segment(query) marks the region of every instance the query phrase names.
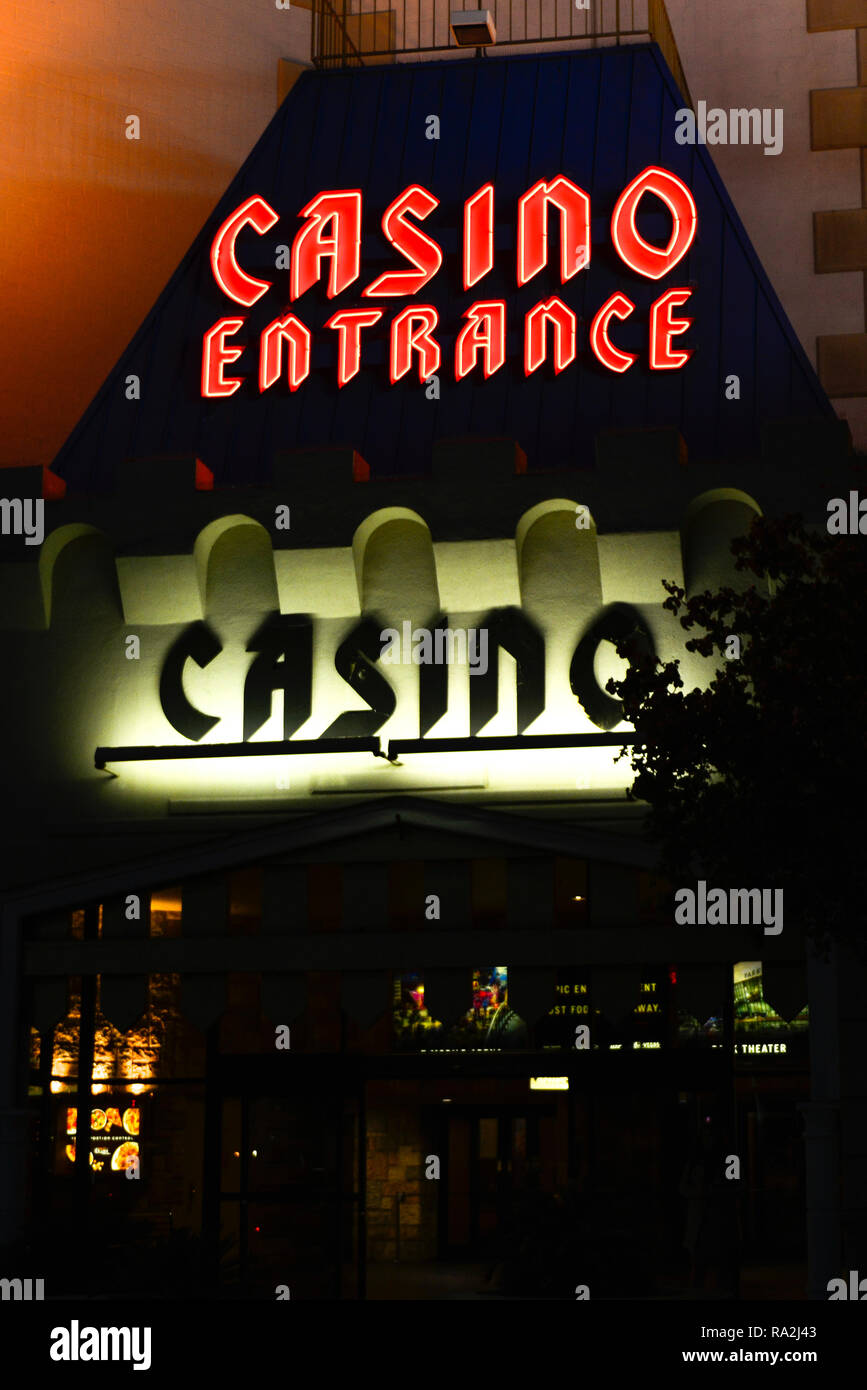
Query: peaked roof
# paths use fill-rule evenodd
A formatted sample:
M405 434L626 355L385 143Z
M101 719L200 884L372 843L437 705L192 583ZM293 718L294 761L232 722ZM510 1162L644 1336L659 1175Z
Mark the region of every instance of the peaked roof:
M437 799L408 796L372 798L356 806L283 818L272 824L211 837L198 843L152 853L132 862L101 864L79 874L13 887L0 903L16 914L35 912L94 897L160 886L184 877L235 868L289 854L295 855L333 845L348 844L350 854L357 838L404 825L458 836L463 841L497 841L518 851L556 854L652 869L657 864L657 854L639 833L613 833L579 824L475 807L458 806Z
M475 435L512 437L526 451L529 468L593 467L595 436L602 429L677 425L692 459L758 454L765 421L836 417L787 319L704 146L675 143L676 116L684 101L655 44L578 52L395 65L302 74L52 466L76 491L110 489L125 462L163 455L195 455L211 469L219 486L268 483L278 452L349 445L369 463L373 475L426 473L434 441ZM388 266L403 265L379 229L384 209L411 183L420 183L441 201L423 225L444 249L444 265L420 296L439 310L442 357L440 400L429 401L415 371L391 386L386 357L388 324L407 301L391 301L378 328L365 330L360 374L338 391L335 332L321 327L336 308L365 303L354 292ZM363 189L364 213L361 278L334 303L317 284L291 307L313 332L312 374L294 394L281 382L259 396L257 346L262 327L289 308L289 269L275 269L278 245L291 245L306 201L328 188ZM649 164L660 164L687 182L699 210L698 234L686 258L663 281L645 281L620 264L610 240L610 215L623 188ZM558 259L521 289L515 287L516 201L535 181L564 173L591 195L592 253L588 268L561 287ZM215 231L234 209L256 192L280 214L280 222L264 237L245 227L237 247L245 269L274 286L249 312L225 299L212 277L208 256ZM555 292L579 315L578 360L556 377L548 364L526 379L523 370L523 318L528 308ZM453 348L464 310L477 298L507 300L507 364L485 382L479 367L459 383L453 378ZM650 372L647 367L647 308L662 292L676 285L694 287L686 312L694 325L676 344L694 348L683 370ZM489 180L496 188L495 268L474 290L463 292L459 274L463 201ZM249 316L236 341L250 345L227 373L245 376L244 385L230 398L203 400L200 391L202 336L219 318L236 314ZM621 376L603 369L589 351L587 333L592 317L616 288L629 294L639 311L617 329L617 342L641 358ZM642 234L661 245L671 229L668 213L640 212ZM730 373L740 379L740 400L726 400L723 384ZM141 400L127 400L124 382L133 373L141 380ZM430 114L440 117L439 139L427 139Z

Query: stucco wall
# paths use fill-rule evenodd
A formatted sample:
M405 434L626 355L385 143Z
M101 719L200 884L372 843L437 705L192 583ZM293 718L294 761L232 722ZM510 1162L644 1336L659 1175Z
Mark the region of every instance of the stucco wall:
M0 285L4 314L0 367L0 464L49 463L118 357L275 110L279 58L310 59L310 11L277 9L274 0L76 0L74 6L57 0L6 0L0 11L0 171L2 175ZM140 116L141 140L126 139L125 117Z

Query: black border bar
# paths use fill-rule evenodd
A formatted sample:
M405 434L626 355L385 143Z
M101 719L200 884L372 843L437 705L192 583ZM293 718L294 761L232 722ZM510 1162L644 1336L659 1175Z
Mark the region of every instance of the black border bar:
M390 740L385 752L378 737L332 738L231 743L227 744L96 747L94 758L95 768L102 771L110 763L179 760L190 758L266 757L343 753L371 753L394 763L403 753L430 753L510 751L527 751L550 748L626 747L642 741L634 735L600 733L571 735L544 734L521 736L426 738Z

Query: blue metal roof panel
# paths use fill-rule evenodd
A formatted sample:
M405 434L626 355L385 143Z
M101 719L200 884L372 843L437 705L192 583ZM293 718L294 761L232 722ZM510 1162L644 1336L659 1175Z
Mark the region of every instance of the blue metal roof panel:
M758 454L763 421L835 415L767 278L705 147L675 143L675 115L683 100L655 44L570 53L394 65L302 75L260 139L52 466L76 491L109 489L125 461L162 454L199 456L225 486L268 482L277 450L349 445L359 451L377 475L427 472L434 441L468 434L513 436L527 452L529 468L593 467L595 436L600 429L677 425L693 459ZM335 380L336 335L321 326L336 308L364 302L350 291L335 303L316 285L293 306L314 335L311 375L294 394L280 383L260 397L257 381L257 344L261 328L289 306L288 270L275 270L275 247L293 242L300 208L322 189L359 187L365 191L361 286L394 260L379 224L385 207L413 181L427 187L441 202L423 226L444 247L444 267L419 297L440 312L441 399L430 401L415 372L391 386L387 366L387 325L405 301L391 301L379 326L365 332L361 373L339 391ZM610 214L625 185L651 162L669 168L691 187L699 212L698 234L686 259L663 281L646 281L624 268L610 242ZM537 180L564 173L591 195L592 253L589 268L561 287L558 261L519 290L515 283L516 200ZM250 273L273 281L274 288L247 312L227 301L210 275L209 251L216 229L252 193L261 194L280 215L280 222L263 238L246 228L239 240L239 256ZM579 314L578 360L557 377L547 365L527 379L523 372L523 317L533 304L555 292ZM455 383L451 357L464 310L477 298L505 298L509 325L506 365L486 382L479 369ZM679 372L648 371L646 311L673 284L694 286L686 312L695 322L682 341L694 354ZM496 187L495 268L482 283L465 293L459 274L463 201L490 179ZM248 378L233 397L208 401L200 396L202 337L218 317L246 313L245 354L230 371ZM617 342L641 358L622 376L607 372L588 351L587 330L595 312L616 288L628 293L640 311L617 328ZM668 216L638 215L645 236L661 243L669 232ZM726 400L723 381L732 372L740 377L740 401ZM126 400L125 380L131 373L141 377L141 401ZM427 115L440 116L440 140L425 138Z

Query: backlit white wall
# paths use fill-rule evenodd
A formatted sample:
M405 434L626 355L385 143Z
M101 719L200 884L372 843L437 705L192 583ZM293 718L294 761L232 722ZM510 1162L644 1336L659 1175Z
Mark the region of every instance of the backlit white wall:
M29 679L0 685L0 720L10 733L8 762L22 804L74 801L104 814L163 815L168 800L256 796L306 804L311 794L450 790L485 800L620 793L631 781L629 765L609 749L407 754L397 767L366 753L121 763L116 778L93 767L96 746L185 744L159 708L159 678L167 650L188 623L206 618L224 649L202 669L188 661L183 682L188 698L201 712L221 717L199 745L241 741L244 680L252 659L247 644L268 612L310 612L315 619L312 712L295 737L317 739L342 712L367 707L334 670L334 652L366 610L391 626L435 612L437 595L453 628L481 627L489 607L516 604L532 619L545 638L546 705L526 733L594 733L594 727L569 688L569 662L577 644L605 603L633 603L653 633L662 660L680 658L688 688L711 678L714 664L684 652L685 633L663 606L662 578L685 579L696 569L694 526L686 516L683 546L678 532L597 535L575 527L576 501L560 498L529 510L510 539L434 544L423 518L415 519L414 573L407 572L407 512L395 529L394 508L375 513L355 533L367 538L360 557L349 547L327 551L274 552L264 527L240 515L205 527L190 555L116 558L110 540L93 528L70 526L48 537L39 560L0 565L0 619L10 670L25 670ZM733 581L728 541L737 524L725 499L707 493L698 506L703 582ZM378 733L383 740L418 737L418 665L382 666L399 702ZM450 667L448 710L428 734L464 738L469 731L469 674L465 665ZM512 735L516 732L514 663L500 658L500 709L482 733ZM282 700L278 697L253 742L282 739ZM611 648L598 652L597 677L601 683L616 669ZM126 658L129 634L141 640L137 658Z

